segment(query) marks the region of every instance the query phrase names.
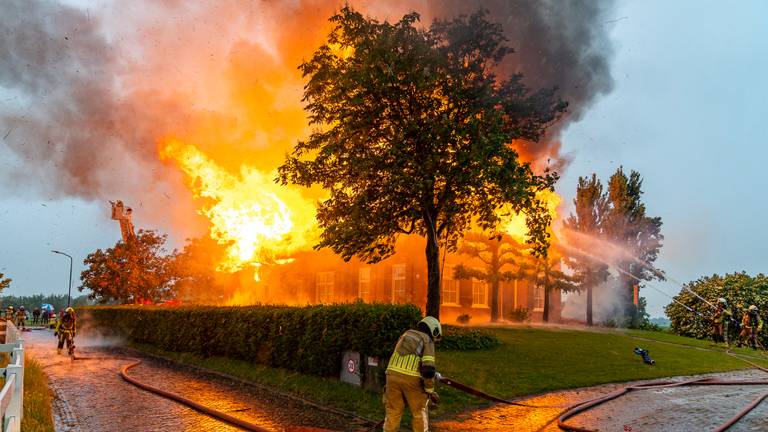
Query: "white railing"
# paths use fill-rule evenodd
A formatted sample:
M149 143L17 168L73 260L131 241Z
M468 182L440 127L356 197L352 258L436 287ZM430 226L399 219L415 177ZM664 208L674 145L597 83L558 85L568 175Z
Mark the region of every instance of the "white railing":
M5 378L5 383L0 393L0 418L2 418L2 432L20 432L23 409L24 354L23 341L18 330L11 321L5 321L5 343L0 344L0 352L6 352L11 353L10 361L6 368L0 368Z

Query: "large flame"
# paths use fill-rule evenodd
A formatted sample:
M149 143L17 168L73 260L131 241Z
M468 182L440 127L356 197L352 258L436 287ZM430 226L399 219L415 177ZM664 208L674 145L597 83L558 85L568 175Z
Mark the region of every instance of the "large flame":
M218 270L232 272L241 270L249 266L255 268L255 279L259 278L258 268L264 264L282 264L290 261L290 255L297 251L311 248L317 237L314 204L294 189L280 186L274 183L275 171L266 173L252 167L242 165L238 175L229 173L194 146L170 138L161 145L160 153L163 159L173 159L187 176L189 186L195 197L204 199L199 212L211 221L210 236L220 244L225 245L227 249L226 257L219 265Z
M523 213L518 213L513 215L506 217L500 227L501 231L509 235L515 240L521 243L525 242L526 237L528 230L526 223L526 215ZM537 193L536 197L544 203L553 222L558 219L558 214L557 209L560 204L562 199L560 195L553 191L547 190L543 190Z

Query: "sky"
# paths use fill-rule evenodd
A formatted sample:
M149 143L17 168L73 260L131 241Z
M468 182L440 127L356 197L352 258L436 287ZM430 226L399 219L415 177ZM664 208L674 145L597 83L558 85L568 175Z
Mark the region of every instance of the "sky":
M768 98L768 2L628 1L618 3L613 18L604 23L609 29L615 52L611 65L615 89L595 102L578 122L572 123L562 132L563 151L573 159L556 187L566 202L560 212L567 215L578 177L595 173L605 181L618 166L639 171L644 179L644 199L649 215L662 217L665 242L656 265L676 280L686 282L709 274L739 271L762 273L766 256L764 220L768 205L762 191L768 190L765 103ZM69 263L67 258L50 252L54 248L74 255L74 287L82 267L82 259L95 249L112 246L121 236L116 222L109 219L109 203L63 198L22 190L0 198L0 272L15 280L7 294L66 293ZM651 316L661 316L669 298L649 288L643 290ZM657 288L672 296L681 288L672 281L652 283ZM0 169L13 165L13 156L0 144ZM173 221L154 218L160 231L168 231ZM135 213L135 226L142 226L141 207ZM171 246L183 245L184 238L172 238ZM4 97L0 88L0 105Z

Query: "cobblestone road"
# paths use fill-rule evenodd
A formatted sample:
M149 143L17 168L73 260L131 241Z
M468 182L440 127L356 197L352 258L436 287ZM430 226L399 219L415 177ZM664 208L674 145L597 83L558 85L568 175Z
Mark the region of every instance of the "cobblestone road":
M54 406L56 427L59 432L198 431L239 431L240 429L221 422L177 403L137 388L121 379L119 373L121 367L132 362L131 355L116 350L89 346L87 340L78 339L78 356L102 357L98 359L72 361L66 356L56 354L53 332L46 330L35 330L23 334L29 354L39 361L48 375L55 394ZM275 431L313 431L332 430L336 431L359 430L361 426L345 418L262 389L150 358L141 358L142 364L130 371L132 376L166 390L178 393L195 401Z
M612 432L675 432L710 431L730 418L758 396L768 390L768 386L694 386L635 391L599 406L568 420L570 424L594 430ZM433 429L439 432L460 430L467 431L478 431L553 432L560 431L556 424L556 419L564 409L560 408L534 409L516 406L496 405L489 408L463 414L452 420L438 422ZM583 389L555 392L521 401L532 405L565 406L604 395L627 384L612 384ZM728 432L747 432L768 431L768 399L731 428ZM706 375L728 380L768 380L767 373L755 370L741 371ZM688 377L677 377L681 380Z

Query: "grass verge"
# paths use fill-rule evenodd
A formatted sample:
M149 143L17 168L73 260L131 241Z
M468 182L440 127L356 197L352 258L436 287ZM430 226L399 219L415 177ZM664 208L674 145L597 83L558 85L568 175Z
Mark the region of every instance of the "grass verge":
M633 331L593 331L523 326L508 328L488 328L503 342L499 347L484 351L442 351L438 345L437 360L438 368L443 375L500 397L512 398L556 390L590 386L608 383L744 369L751 367L741 360L725 355L723 349L710 347L708 342L657 332ZM311 399L321 404L351 411L368 418L379 419L384 416L380 395L341 382L219 357L203 358L195 355L166 352L147 345L132 345L138 349L184 363L225 373ZM448 387L438 386L442 401L434 416L443 417L488 403ZM657 364L649 367L632 351L637 345L648 350ZM768 367L768 358L752 351L739 349L738 354L750 356L755 362Z
M44 373L40 364L33 359L27 358L25 363L24 384L23 418L22 419L21 430L25 432L54 432L54 428L52 416L52 403L53 395L50 389L48 379Z

